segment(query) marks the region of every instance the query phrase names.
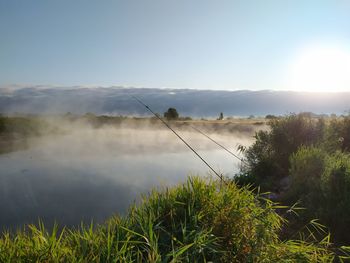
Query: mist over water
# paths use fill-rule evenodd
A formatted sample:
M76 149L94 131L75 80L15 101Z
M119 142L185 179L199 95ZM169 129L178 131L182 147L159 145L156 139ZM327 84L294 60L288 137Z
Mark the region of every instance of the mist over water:
M125 214L129 205L139 200L142 193L146 194L154 187L170 186L183 181L189 174L208 176L209 169L169 130L161 129L152 129L148 127L128 128L102 128L96 129L86 126L81 126L63 135L52 135L29 140L29 149L0 155L0 210L2 214L0 218L0 229L9 228L13 229L28 223L37 223L40 217L48 226L55 221L62 225L79 225L81 221L88 222L101 222L116 213ZM234 176L239 167L239 161L200 134L194 131L180 131L181 135L218 171L228 176ZM233 151L237 148L237 144L250 145L253 140L251 134L213 133L212 137Z

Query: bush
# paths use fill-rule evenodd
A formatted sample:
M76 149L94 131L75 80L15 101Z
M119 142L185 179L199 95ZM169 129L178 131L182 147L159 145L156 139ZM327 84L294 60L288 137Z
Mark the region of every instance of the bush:
M349 243L350 241L349 235L350 217L350 155L344 153L338 152L326 158L327 164L321 179L322 180L321 185L323 194L325 198L325 201L320 208L320 215L330 227L333 233L334 233L338 240Z
M339 119L332 119L327 123L322 119L316 119L305 113L300 115L292 115L282 119L270 121L270 131L261 131L256 134L256 141L245 153L245 159L248 165L244 166L240 173L234 180L240 185L252 185L261 187L263 191L270 191L274 193L274 199L290 206L300 201L300 206L305 207L305 211L301 213L298 221L292 222L292 228L299 228L295 224L303 224L317 217L329 227L337 243L345 243L350 244L350 239L348 235L350 223L350 116Z
M338 150L344 151L345 152L349 152L350 150L350 116L346 116L341 119L332 119L329 125L328 125L324 143L325 148L330 152L334 152Z
M300 200L302 205L307 209L303 214L304 222L317 217L330 228L331 232L335 237L338 242L350 242L348 234L350 223L350 158L349 154L338 152L329 155L325 150L318 148L311 147L311 148L304 147L291 157L291 168L290 172L291 186L285 194L286 201L287 199L289 204Z
M275 191L280 188L280 180L288 175L290 166L289 161L290 156L294 153L302 146L317 145L323 137L325 125L323 119L319 119L315 120L309 117L302 115L292 115L279 119L272 119L269 123L270 127L270 131L258 131L255 136L256 141L245 153L245 159L248 165L242 169L242 173L241 177L247 174L254 180L250 183L261 186L264 190Z
M288 190L288 194L295 197L294 202L301 198L303 199L303 203L307 206L311 206L321 200L314 200L315 193L318 197L321 190L321 177L325 169L326 165L326 161L327 153L323 150L319 148L313 147L301 147L299 151L291 156L290 173L290 180L291 184Z

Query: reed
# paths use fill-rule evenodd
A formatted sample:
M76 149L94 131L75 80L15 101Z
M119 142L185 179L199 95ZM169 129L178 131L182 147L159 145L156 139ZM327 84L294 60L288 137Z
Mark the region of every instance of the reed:
M271 201L264 199L262 195L257 195L245 187L239 188L233 183L223 184L215 180L196 177L189 177L185 183L171 188L151 192L143 198L141 204L131 206L128 213L125 217L115 216L103 224L82 225L74 229L65 228L61 229L56 225L49 232L41 221L37 226L30 225L14 234L7 232L3 233L0 240L0 262L7 262L278 262L329 262L335 259L335 255L329 248L329 239L325 239L320 242L308 242L300 240L293 240L283 241L279 239L278 233L285 222L275 211L278 206Z

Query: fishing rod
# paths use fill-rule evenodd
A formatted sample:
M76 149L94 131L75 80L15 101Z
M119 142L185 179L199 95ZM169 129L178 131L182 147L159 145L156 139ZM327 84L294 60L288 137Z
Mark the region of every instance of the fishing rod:
M208 162L204 160L204 158L195 151L179 134L166 122L157 114L148 106L141 101L141 100L134 96L130 96L142 105L149 111L158 119L169 129L188 147L209 169L218 177L219 177L221 181L225 182L223 178L223 175L216 172L214 168L212 168L212 166L208 164Z
M245 164L247 164L245 160L234 153L221 144L216 141L199 129L191 125L189 125L190 127L198 132L213 142L220 147L233 156Z

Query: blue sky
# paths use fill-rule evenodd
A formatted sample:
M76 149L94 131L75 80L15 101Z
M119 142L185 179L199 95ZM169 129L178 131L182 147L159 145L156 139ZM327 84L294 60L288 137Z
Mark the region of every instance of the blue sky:
M269 0L265 1L175 0L106 0L102 1L80 0L32 0L0 0L0 84L48 84L69 86L74 85L99 85L103 86L118 85L155 88L164 88L227 89L233 90L240 89L290 89L289 83L290 69L305 60L304 47L322 46L321 51L314 56L323 56L324 50L330 47L337 50L340 58L350 50L350 1L293 1ZM306 71L309 64L313 67L314 63L306 60ZM302 80L297 71L296 76L298 84ZM318 75L329 69L312 72Z

